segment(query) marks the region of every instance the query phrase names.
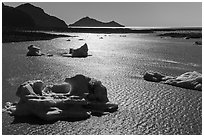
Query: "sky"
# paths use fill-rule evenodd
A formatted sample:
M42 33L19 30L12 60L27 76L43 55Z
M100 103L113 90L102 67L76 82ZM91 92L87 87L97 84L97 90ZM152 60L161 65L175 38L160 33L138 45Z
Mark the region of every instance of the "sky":
M43 9L47 14L55 16L63 20L68 24L72 24L83 17L88 16L103 22L108 22L113 20L119 23L128 27L134 26L137 27L173 27L196 26L202 26L202 2L28 2ZM15 7L26 2L4 2L4 4L10 6Z

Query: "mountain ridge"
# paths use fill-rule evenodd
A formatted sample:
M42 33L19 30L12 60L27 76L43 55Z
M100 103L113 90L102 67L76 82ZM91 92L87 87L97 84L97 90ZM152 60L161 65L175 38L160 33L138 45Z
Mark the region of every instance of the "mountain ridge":
M39 7L37 7L29 3L25 3L25 4L20 5L15 8L19 10L20 10L26 13L31 16L34 21L37 27L38 26L39 28L43 28L58 29L56 28L62 29L66 29L68 26L64 21L54 16L48 15L50 14L45 13L43 9Z
M80 19L74 23L73 24L69 24L69 26L85 27L125 27L125 26L118 23L114 21L106 22L102 22L95 19L91 18L87 16L85 17L84 17Z
M62 20L54 16L48 14L41 8L36 6L29 3L25 3L15 7L6 6L3 2L2 4L2 25L3 27L7 27L9 30L9 27L14 28L18 28L36 30L66 30L68 29L68 25ZM99 21L93 18L87 16L85 17L84 17L72 24L69 24L69 26L86 27L125 27L125 26L118 23L112 20L113 21L105 22Z
M35 27L35 24L33 19L26 13L15 8L8 6L3 3L2 4L2 25L3 27L14 28L28 28Z
M8 6L3 3L2 4L2 26L5 28L10 29L14 29L18 28L22 29L41 30L66 30L68 27L68 25L62 20L54 16L48 14L41 8L33 5L29 3L22 4L16 7L12 7Z

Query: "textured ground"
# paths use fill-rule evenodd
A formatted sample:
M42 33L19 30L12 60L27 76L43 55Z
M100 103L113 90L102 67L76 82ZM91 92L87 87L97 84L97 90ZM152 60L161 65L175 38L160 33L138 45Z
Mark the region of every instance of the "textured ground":
M148 70L158 71L167 75L174 75L182 74L183 72L196 70L201 72L201 58L202 54L201 47L192 46L193 40L167 39L162 39L147 35L141 35L135 34L134 36L128 35L125 37L119 35L82 35L77 38L70 38L72 41L66 41L67 38L57 39L50 41L26 42L3 44L2 66L3 70L2 85L2 99L3 105L8 101L13 101L17 100L15 93L18 85L27 80L34 79L41 79L47 84L58 82L62 82L66 77L70 77L79 74L83 74L101 80L108 90L108 96L111 102L119 103L119 111L100 117L94 116L86 120L78 121L59 121L51 123L47 123L35 118L27 118L15 119L2 112L2 134L9 134L73 134L93 135L101 134L105 135L144 134L202 134L202 92L175 87L146 81L141 78L144 72ZM61 57L59 53L66 51L71 47L77 47L82 44L86 41L89 47L89 52L92 56L85 58L73 58ZM36 44L40 46L43 52L48 52L55 55L52 57L26 57L27 47L30 44ZM78 38L85 38L85 40L79 41ZM103 36L103 39L99 39L100 36Z

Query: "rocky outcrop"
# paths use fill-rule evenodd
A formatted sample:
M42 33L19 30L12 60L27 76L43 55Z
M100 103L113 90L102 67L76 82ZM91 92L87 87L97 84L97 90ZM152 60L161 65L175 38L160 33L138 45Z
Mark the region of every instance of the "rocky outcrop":
M43 55L41 52L39 47L32 45L31 44L28 48L29 52L28 50L27 56L39 56Z
M69 55L70 53L72 57L87 57L88 55L88 45L85 43L84 45L77 49L70 48Z
M110 101L109 100L107 96L107 91L106 87L102 85L101 81L99 81L95 79L83 76L84 75L77 75L74 77L70 78L66 78L65 81L66 82L71 84L72 85L71 89L69 93L71 95L80 96L87 99L87 100L97 102L101 102L105 103ZM78 85L80 82L80 86Z
M45 86L41 80L36 80L28 81L20 85L17 90L16 94L21 100L17 103L12 103L8 102L5 107L4 111L12 115L17 116L25 116L34 115L44 120L58 120L68 118L84 119L88 118L92 115L102 115L110 113L115 111L118 109L118 105L110 103L107 96L107 90L105 86L103 86L101 82L92 78L87 77L83 75L77 75L71 78L66 78L64 83L60 84L56 84L50 85Z
M69 26L73 26L88 27L124 27L124 26L114 21L108 22L107 23L101 22L97 20L93 19L89 17L85 17L81 19L74 23L69 25Z
M175 77L170 76L166 76L156 72L148 72L144 75L144 79L148 81L157 82L161 82L161 83L170 85L179 87L189 89L197 90L202 91L202 74L199 73L195 71L191 72L187 72L179 76Z

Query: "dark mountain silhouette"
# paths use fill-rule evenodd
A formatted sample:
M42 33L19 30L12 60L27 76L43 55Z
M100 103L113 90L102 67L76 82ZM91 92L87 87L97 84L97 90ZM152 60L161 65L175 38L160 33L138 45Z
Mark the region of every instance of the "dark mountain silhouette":
M81 19L74 23L69 25L69 26L73 26L88 27L123 27L125 26L121 25L118 23L114 21L108 22L106 23L98 21L98 20L87 17L85 17Z
M24 31L27 30L58 30L56 31L67 30L67 27L68 28L65 22L55 17L49 15L45 13L42 9L29 4L20 5L19 7L15 8L7 6L2 3L2 41L3 43L8 42L31 41L36 40L47 40L59 37L69 37L68 35L64 35L50 34L41 32L33 31Z
M11 28L9 29L14 28L31 28L35 27L35 23L33 19L30 16L24 12L19 10L12 7L7 6L2 3L2 26L4 27Z
M44 10L38 7L32 5L28 3L24 4L23 4L15 8L16 9L17 9L26 13L34 20L35 24L38 29L66 29L68 27L66 23L62 20L56 17L48 15L48 14L44 12Z

